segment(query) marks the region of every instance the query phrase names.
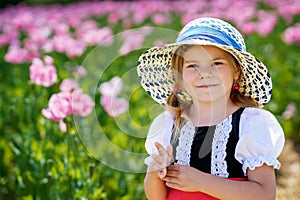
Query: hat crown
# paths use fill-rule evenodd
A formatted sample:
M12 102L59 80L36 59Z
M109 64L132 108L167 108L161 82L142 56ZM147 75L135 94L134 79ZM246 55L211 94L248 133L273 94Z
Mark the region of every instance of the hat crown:
M177 38L176 42L182 42L195 39L205 40L222 45L234 47L236 49L246 51L246 46L243 38L240 32L229 23L219 19L213 18L200 18L192 21L187 24L181 31Z

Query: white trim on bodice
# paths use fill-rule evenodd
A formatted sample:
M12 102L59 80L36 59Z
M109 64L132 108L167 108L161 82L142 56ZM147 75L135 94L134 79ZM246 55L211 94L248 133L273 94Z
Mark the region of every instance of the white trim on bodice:
M176 159L178 164L189 166L190 164L191 147L192 145L195 133L195 128L191 122L189 121L187 121L182 128L180 132L179 141L178 145L176 148Z
M212 145L211 170L211 174L218 176L227 178L228 176L226 159L226 145L228 141L229 135L232 129L232 115L231 115L223 121L217 125L215 130ZM191 122L187 121L182 128L180 132L178 145L176 148L176 159L178 164L189 166L190 162L191 150L194 138L195 132L195 128Z
M213 139L212 146L211 167L211 174L225 178L228 178L229 174L227 171L227 163L225 159L226 157L226 147L230 133L232 130L232 115L231 115L222 122L216 126L215 133Z

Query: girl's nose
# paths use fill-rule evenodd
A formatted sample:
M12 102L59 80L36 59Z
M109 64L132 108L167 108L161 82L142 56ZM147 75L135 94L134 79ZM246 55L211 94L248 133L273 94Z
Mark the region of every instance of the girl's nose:
M198 67L200 68L195 69L196 73L198 73L198 75L202 78L200 79L212 77L211 69L210 71L209 68L205 67Z

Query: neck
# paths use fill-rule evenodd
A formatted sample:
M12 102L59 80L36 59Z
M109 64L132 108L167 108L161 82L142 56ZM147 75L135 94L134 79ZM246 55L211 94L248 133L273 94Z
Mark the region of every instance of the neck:
M233 104L233 103L230 99L226 101L225 100L212 102L197 102L192 104L189 111L188 115L192 122L193 122L194 126L208 126L215 125L221 122L226 118L232 114L237 110L239 109L239 107Z

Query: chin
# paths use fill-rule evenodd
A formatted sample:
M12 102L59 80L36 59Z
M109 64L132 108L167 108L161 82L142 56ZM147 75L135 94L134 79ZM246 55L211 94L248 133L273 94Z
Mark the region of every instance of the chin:
M224 101L224 105L226 101L227 102L225 97L224 99L224 96L217 95L205 94L201 94L203 95L196 97L198 98L195 98L196 101L206 103L212 103L217 102Z

